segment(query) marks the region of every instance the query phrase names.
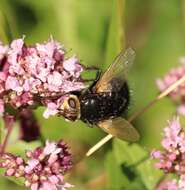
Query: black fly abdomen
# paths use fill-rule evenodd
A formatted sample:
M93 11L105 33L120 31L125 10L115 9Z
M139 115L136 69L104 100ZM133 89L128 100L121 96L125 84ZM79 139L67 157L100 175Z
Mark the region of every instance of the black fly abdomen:
M118 89L120 90L116 91L112 90L111 92L91 93L85 93L85 94L81 96L80 103L81 116L80 119L85 122L92 124L96 124L100 121L120 116L123 112L127 109L129 101L129 91L127 83L125 82L123 86ZM116 85L112 85L114 89L114 87Z

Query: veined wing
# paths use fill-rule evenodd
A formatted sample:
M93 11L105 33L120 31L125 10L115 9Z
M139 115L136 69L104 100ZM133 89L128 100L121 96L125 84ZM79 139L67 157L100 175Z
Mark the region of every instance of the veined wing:
M133 62L135 57L135 53L133 49L129 48L125 51L122 51L115 59L114 61L100 78L95 87L97 93L98 92L102 92L114 90L114 89L110 88L112 87L111 84L113 81L114 80L118 80L120 84L120 87L127 79L127 77L128 69Z
M98 123L98 126L104 130L106 132L122 140L128 141L130 142L134 142L139 140L140 136L136 129L133 127L131 123L130 123L126 120L123 118L119 117L112 120L108 120Z

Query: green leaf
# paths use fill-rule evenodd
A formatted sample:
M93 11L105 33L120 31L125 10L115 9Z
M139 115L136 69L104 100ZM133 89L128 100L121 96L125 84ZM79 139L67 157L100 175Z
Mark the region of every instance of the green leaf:
M22 178L10 177L6 177L7 179L20 186L24 186L24 179Z
M153 190L156 186L159 181L164 174L160 170L155 168L154 165L154 161L150 159L147 160L138 165L137 169L138 173L140 176L143 182L147 188L147 190Z
M7 179L20 186L23 186L24 184L24 179L22 178L10 177L6 176L6 180ZM0 175L4 175L5 169L0 169Z
M122 187L127 187L129 184L130 183L128 178L127 177L122 171L120 166L116 161L116 159L113 153L111 152L110 151L107 155L105 163L105 165L107 173L108 177L107 175L108 180L107 181L108 185L108 189L111 190L121 190L124 188Z
M21 183L17 181L19 181L19 179L13 180L14 179L10 179L7 177L0 177L0 184L1 184L0 186L1 190L13 189L14 190L25 190L25 188L23 186L22 181ZM0 172L1 174L1 170Z
M8 42L8 39L6 31L6 21L5 16L0 9L0 27L1 25L0 30L0 40L4 42Z
M116 163L122 165L122 171L131 181L135 181L134 176L139 176L144 185L149 190L153 190L156 185L161 178L163 174L160 170L154 168L154 164L152 160L149 158L148 154L140 145L134 144L130 144L126 142L116 139L113 142L113 152L116 159Z
M130 183L126 189L127 190L145 190L146 188L143 183L140 177L137 177L135 180Z
M106 160L106 168L108 180L108 189L113 190L124 190L122 189L130 190L141 190L146 189L145 185L143 181L137 171L136 167L135 167L126 166L126 164L118 164L115 156L113 152L109 152L107 155Z
M17 140L16 142L8 144L7 149L7 151L12 153L13 154L20 155L18 156L25 157L25 150L32 150L39 146L41 146L41 142L37 141L28 142L30 143L21 140Z
M136 144L130 144L124 141L122 141L118 139L114 139L113 144L113 150L117 163L122 164L132 165L137 164L137 163L142 161L143 159L147 158L148 154L140 145Z
M15 36L17 36L18 33L17 28L17 23L15 17L17 16L14 13L14 12L10 3L7 3L9 2L5 0L1 0L0 3L0 41L7 42L5 43L12 41Z

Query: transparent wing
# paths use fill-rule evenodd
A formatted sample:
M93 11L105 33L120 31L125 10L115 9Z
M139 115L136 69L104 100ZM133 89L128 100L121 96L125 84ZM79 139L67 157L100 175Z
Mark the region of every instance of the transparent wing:
M97 83L95 88L97 92L103 92L111 90L111 83L114 79L118 79L119 81L123 83L126 81L127 77L128 69L133 62L135 57L135 53L133 49L129 48L125 51L122 51L115 59L114 61L105 72Z
M112 120L108 120L98 123L98 126L104 130L106 132L122 140L128 141L130 142L134 142L139 140L140 136L136 129L133 127L131 123L130 123L126 120L123 118L119 117Z

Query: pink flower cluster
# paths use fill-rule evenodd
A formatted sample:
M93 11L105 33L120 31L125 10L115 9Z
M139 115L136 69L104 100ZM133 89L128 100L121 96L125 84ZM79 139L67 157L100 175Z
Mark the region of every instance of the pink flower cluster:
M169 181L165 181L167 180L162 181L159 185L155 190L183 190L179 188L181 187L178 187L177 182L177 180L173 179L175 180Z
M164 137L161 143L164 149L163 151L156 150L152 151L151 156L155 159L159 159L159 162L155 164L155 167L160 169L164 171L166 173L174 173L178 175L180 179L179 180L177 184L175 185L175 182L171 183L172 182L166 183L170 186L174 185L177 187L176 189L180 190L184 190L185 188L185 131L182 129L178 118L174 118L171 122L169 122L167 127L164 130ZM174 188L171 188L171 190L174 189ZM163 188L166 189L168 188Z
M80 76L80 75L83 70L83 68L78 59L74 56L69 58L65 58L65 52L62 46L57 42L51 39L47 42L41 43L36 43L35 45L27 46L24 41L24 39L15 39L9 46L0 44L0 112L2 115L5 111L5 106L10 105L17 110L19 108L40 104L50 108L46 112L44 117L49 117L50 115L54 115L58 113L58 109L60 109L60 104L63 99L63 95L71 92L72 91L79 91L86 87L85 86Z
M162 79L157 79L157 85L158 87L161 92L163 91L179 79L184 76L185 72L185 58L181 58L180 60L181 64L179 67L171 69ZM178 105L177 111L181 114L185 116L185 83L184 83L172 91L169 95L173 100L179 103L179 107Z
M22 159L21 157L15 156L11 154L4 153L1 157L0 163L0 167L5 168L6 170L5 175L8 176L23 177L25 180L25 186L34 190L65 190L70 188L73 186L64 181L64 174L71 168L72 164L71 160L71 156L66 145L62 140L57 143L53 142L47 142L44 148L39 147L32 151L27 151L26 153L27 161Z

